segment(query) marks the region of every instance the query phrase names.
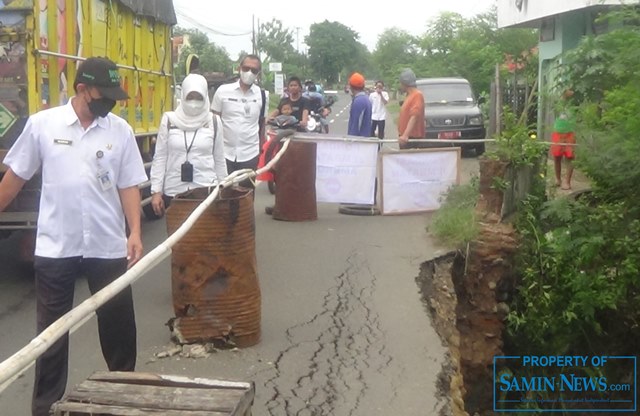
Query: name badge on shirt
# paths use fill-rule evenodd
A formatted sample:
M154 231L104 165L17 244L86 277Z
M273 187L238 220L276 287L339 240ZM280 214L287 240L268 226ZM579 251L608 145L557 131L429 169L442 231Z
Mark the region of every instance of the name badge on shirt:
M73 142L72 140L62 139L54 139L54 144L68 145L69 146L73 144Z
M107 191L113 187L112 179L111 181L109 170L99 169L98 172L97 177L101 187L103 191Z

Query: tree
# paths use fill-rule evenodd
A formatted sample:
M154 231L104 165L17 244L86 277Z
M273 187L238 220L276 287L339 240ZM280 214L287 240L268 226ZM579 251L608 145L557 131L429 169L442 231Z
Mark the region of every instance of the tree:
M306 65L306 57L298 52L293 46L294 38L294 33L292 29L284 28L280 20L274 19L271 21L260 25L259 35L257 42L257 48L263 60L263 67L265 67L271 62L279 62L283 64L283 74L302 74ZM265 86L273 85L274 78L274 74L265 71L263 82Z
M537 33L531 29L497 29L497 10L495 8L467 20L457 13L445 12L429 23L426 33L418 40L419 53L422 58L417 60L414 70L418 74L431 77L440 76L460 76L469 80L477 92L488 92L496 64L503 64L508 57L515 61L516 67L528 66L537 70L537 65L530 60L534 57L530 52L537 44Z
M221 72L228 75L232 69L232 62L226 49L210 41L206 34L196 29L185 29L177 27L174 31L174 35L184 35L188 36L188 45L183 48L178 62L175 71L176 78L179 80L183 79L186 71L185 64L188 55L192 53L198 55L200 63L200 72Z
M294 38L293 30L287 28L283 28L282 21L275 19L271 21L260 25L259 34L257 42L257 46L258 52L262 53L267 56L264 58L265 62L273 61L274 62L285 62L297 53L293 46Z
M416 38L404 30L396 28L391 28L385 30L379 37L377 42L375 51L372 55L372 61L377 67L381 79L386 80L385 83L391 85L397 84L397 79L402 69L408 67L415 68L418 56L418 50Z
M311 24L309 35L305 37L305 42L308 46L309 63L315 75L326 80L329 84L338 82L339 74L350 67L357 67L358 64L365 64L356 60L364 58L367 54L366 47L358 41L359 35L348 27L338 22L330 22L326 19L324 22Z

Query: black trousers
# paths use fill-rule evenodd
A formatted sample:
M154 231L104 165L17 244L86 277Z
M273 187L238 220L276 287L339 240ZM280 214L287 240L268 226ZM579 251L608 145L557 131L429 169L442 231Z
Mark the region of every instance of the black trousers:
M246 169L256 170L259 162L259 155L251 159L243 162L233 161L226 159L227 170L229 174L239 170ZM239 183L241 186L252 189L254 188L253 184L250 180L246 180Z
M40 257L35 257L35 264L37 311L37 332L41 332L63 315L72 309L73 303L75 283L80 276L86 276L91 294L96 293L125 272L127 267L127 259L102 259L74 257L57 259ZM101 349L110 371L134 371L136 362L136 328L131 287L128 287L103 306L97 310L98 326ZM51 405L63 396L67 384L69 337L67 333L53 345L36 361L35 379L32 403L32 416L48 416Z
M385 127L385 120L372 120L371 129L371 137L375 137L376 135L376 127L377 129L377 136L380 140L384 139Z

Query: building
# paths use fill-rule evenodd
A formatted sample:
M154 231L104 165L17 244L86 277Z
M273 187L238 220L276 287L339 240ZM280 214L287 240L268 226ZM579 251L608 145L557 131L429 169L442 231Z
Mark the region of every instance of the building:
M539 82L538 129L541 138L549 135L545 127L551 125L553 120L552 103L544 98L554 85L557 67L562 64L562 54L567 51L576 47L584 36L606 32L608 29L607 25L596 21L601 13L611 7L633 4L640 4L640 0L498 0L498 24L499 28L520 27L527 27L539 29Z

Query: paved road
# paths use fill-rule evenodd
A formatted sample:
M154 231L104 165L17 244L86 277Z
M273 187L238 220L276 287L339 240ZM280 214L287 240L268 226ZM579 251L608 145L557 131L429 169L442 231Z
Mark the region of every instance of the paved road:
M166 321L172 316L169 262L160 264L134 286L139 334L139 371L144 371L235 380L253 380L256 384L255 415L435 415L441 404L436 397L436 379L444 359L444 351L421 301L414 279L422 262L432 257L437 248L425 231L429 215L360 217L340 215L335 205L320 204L318 221L303 223L277 222L264 213L264 207L272 203L273 198L262 185L255 194L256 236L259 277L262 294L262 341L248 349L219 351L206 358L185 358L178 355L162 359L155 357L170 345ZM0 241L0 359L4 359L27 343L33 335L35 316L31 273L14 262L14 239ZM72 335L70 384L81 382L94 371L105 369L98 344L95 318ZM27 416L33 373L31 369L0 396L0 414ZM144 222L145 247L152 248L165 238L164 221ZM331 128L334 133L345 132L348 113L339 111L349 103L342 94L333 112L336 119ZM476 159L463 159L463 171L467 174L477 169ZM86 285L82 281L77 290L78 300L87 297Z

